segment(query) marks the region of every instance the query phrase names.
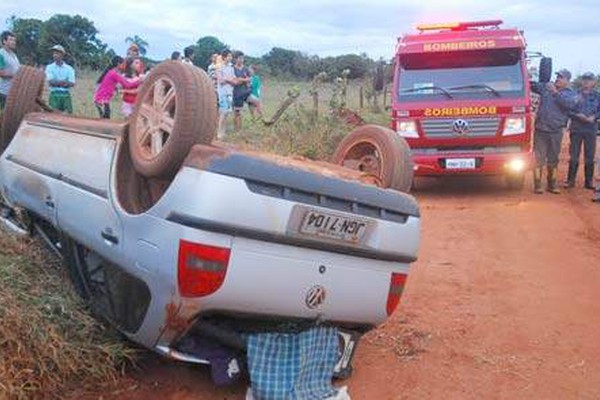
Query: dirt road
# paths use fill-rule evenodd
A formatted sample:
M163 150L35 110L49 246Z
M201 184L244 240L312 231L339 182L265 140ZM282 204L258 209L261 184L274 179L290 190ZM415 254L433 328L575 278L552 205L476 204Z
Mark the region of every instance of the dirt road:
M591 192L578 188L562 195L505 192L501 181L460 179L441 182L420 181L418 194L423 215L422 248L419 261L414 265L401 307L386 325L368 335L359 347L353 377L346 382L354 399L600 399L600 206L590 202ZM178 366L151 357L145 368L120 385L123 390L116 398L165 399L244 399L245 384L226 389L217 389L211 384L208 369Z

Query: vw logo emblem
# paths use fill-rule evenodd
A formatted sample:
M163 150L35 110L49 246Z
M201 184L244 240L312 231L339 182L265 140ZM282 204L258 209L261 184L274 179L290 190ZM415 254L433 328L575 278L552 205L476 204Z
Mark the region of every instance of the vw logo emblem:
M452 129L452 131L457 135L465 135L468 133L469 129L469 125L467 121L463 119L458 119L453 122Z
M306 296L305 302L308 308L313 309L317 308L324 303L326 296L326 291L324 287L319 285L315 285L308 292Z

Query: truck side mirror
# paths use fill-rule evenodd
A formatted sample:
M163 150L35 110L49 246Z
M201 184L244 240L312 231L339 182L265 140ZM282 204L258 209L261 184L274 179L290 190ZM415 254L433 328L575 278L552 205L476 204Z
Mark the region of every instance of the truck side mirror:
M552 78L552 58L548 57L542 57L539 64L539 82L544 83L550 82Z

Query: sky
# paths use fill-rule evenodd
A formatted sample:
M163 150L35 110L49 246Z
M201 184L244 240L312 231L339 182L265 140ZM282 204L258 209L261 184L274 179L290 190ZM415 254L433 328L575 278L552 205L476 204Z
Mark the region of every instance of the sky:
M504 1L498 0L456 0L452 1L414 0L299 0L287 2L280 0L198 0L194 1L172 0L139 1L117 0L85 1L77 0L0 0L0 28L6 28L6 19L12 15L19 17L45 19L59 13L84 16L93 21L100 33L99 37L119 54L124 54L127 46L124 40L127 36L139 35L149 42L148 56L155 59L168 58L173 50L181 50L204 36L215 36L232 48L241 50L250 55L261 56L276 46L322 56L356 53L366 53L374 59L392 57L398 36L413 32L417 23L503 19L505 27L515 27L523 30L530 51L540 51L554 59L555 69L566 67L576 75L587 71L600 72L600 7L596 0L565 1L551 0Z

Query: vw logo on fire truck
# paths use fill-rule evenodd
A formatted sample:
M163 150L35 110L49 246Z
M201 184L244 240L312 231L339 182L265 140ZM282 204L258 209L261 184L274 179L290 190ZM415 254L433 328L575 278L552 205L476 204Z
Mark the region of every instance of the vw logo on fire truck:
M308 308L315 309L324 303L326 296L326 291L324 287L319 285L315 285L308 292L306 296L305 302Z
M469 125L467 121L463 119L458 119L453 122L452 127L452 131L457 135L461 135L459 136L466 135L469 131Z

